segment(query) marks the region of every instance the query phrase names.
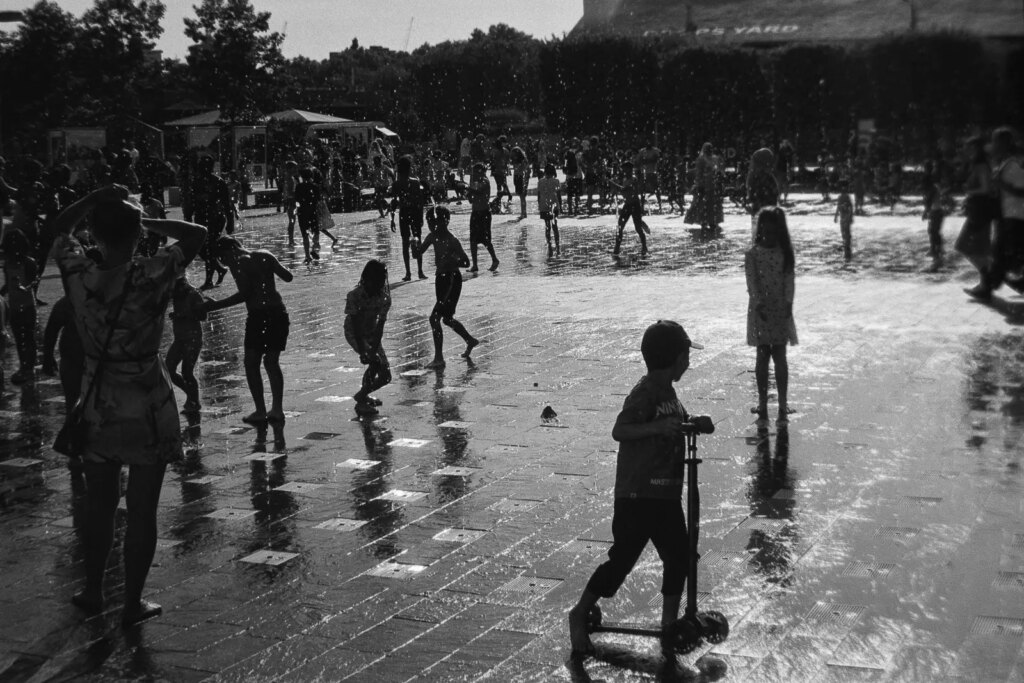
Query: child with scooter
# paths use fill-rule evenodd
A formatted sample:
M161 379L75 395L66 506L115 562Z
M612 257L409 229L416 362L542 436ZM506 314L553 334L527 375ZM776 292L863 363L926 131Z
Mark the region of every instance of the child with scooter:
M613 427L612 436L620 444L617 460L614 509L612 524L613 543L608 552L608 560L595 570L577 603L569 613L569 626L573 657L579 658L592 654L594 650L589 634L594 628L600 614L597 604L600 599L613 597L624 582L649 541L653 542L663 564L661 635L664 642L676 639L683 588L689 574L692 585L696 574L696 547L691 543L681 501L685 466L694 468L688 473L695 484L695 445L690 443L691 452L689 461L686 446L697 432L708 433L714 430L710 418L703 416L691 418L678 399L672 384L679 381L689 366L690 350L704 348L693 343L680 325L672 321L659 321L645 331L640 347L648 371L629 393ZM717 627L719 636L729 628L713 625L706 634L700 626L694 628L693 637L713 637L711 630ZM688 499L691 518L697 515L695 488L692 483ZM695 590L687 605L687 617L695 616Z

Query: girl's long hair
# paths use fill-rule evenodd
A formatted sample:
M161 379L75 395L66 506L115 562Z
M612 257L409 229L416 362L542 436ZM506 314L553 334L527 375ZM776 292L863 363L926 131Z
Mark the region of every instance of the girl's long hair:
M761 244L765 242L768 230L774 227L777 240L778 247L782 249L784 257L784 272L793 272L795 268L795 256L789 232L785 213L780 207L771 206L761 209L758 214L756 236L755 242Z

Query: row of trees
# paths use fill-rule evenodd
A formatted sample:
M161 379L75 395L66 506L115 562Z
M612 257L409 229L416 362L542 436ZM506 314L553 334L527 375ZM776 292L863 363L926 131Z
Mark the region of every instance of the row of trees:
M385 120L408 137L433 136L442 130L475 131L485 125L485 112L514 109L546 122L547 129L572 134L612 133L637 139L657 130L664 136L682 130L693 140L800 134L814 136L849 131L858 118L874 118L880 128L925 132L1024 120L1024 49L957 34L903 34L849 45L791 45L767 49L699 47L678 38L572 37L542 41L503 25L475 31L467 40L423 46L410 53L353 44L328 60L284 59L280 49L284 36L269 30L269 13L256 11L249 0L201 0L183 30L192 43L185 60L153 60L151 52L163 29L164 5L158 0L96 0L93 8L76 18L49 0L33 6L17 30L0 38L0 115L6 136L37 137L49 126L96 124L111 116L129 114L159 124L162 107L188 95L215 106L239 122L285 106L332 112L342 99L371 117Z

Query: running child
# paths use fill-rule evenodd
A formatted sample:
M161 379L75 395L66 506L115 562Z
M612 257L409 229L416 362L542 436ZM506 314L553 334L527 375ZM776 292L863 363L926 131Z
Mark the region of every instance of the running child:
M411 281L410 258L410 248L413 237L418 244L420 242L423 222L423 212L427 197L420 179L412 176L412 159L408 156L403 156L396 162L397 176L388 193L393 197L391 204L391 231L395 233L395 211L399 214L399 226L402 244L402 254L406 272L401 281ZM427 279L422 267L422 257L413 255L417 262L419 279ZM414 250L414 254L422 252Z
M444 367L442 322L456 332L466 343L466 349L461 355L468 360L474 347L480 343L478 339L474 338L459 321L454 318L462 287L462 276L460 269L469 265L469 260L460 242L448 229L451 214L446 207L440 206L430 208L427 218L430 232L420 247L414 247L421 255L429 246L434 246L436 273L435 285L436 303L429 318L435 349L434 358L426 367L437 368Z
M386 265L379 260L371 259L365 264L359 284L346 295L344 330L346 339L359 356L360 362L367 366L360 389L353 395L356 413L361 414L376 414L381 401L369 395L392 381L389 363L382 345L384 327L391 304Z
M838 198L834 221L839 223L843 243L844 257L848 262L852 257L852 225L854 220L855 208L854 204L845 186L841 191Z
M647 255L648 251L645 233L649 235L650 229L642 219L643 207L638 187L638 182L633 173L633 163L628 161L622 164L622 185L612 181L612 185L619 189L622 194L624 202L619 212L616 240L613 254L619 255L625 225L631 217L635 228L642 246L641 255Z
M537 188L538 204L540 217L545 221L545 235L548 248L548 255L551 256L553 252L552 243L552 232L554 236L554 251L560 251L558 224L557 220L561 207L561 185L556 176L556 170L554 164L548 163L544 169L544 176L538 180Z
M494 271L500 266L491 241L491 227L492 221L490 197L490 184L486 177L486 169L482 163L478 163L473 166L470 184L466 191L471 203L470 230L470 243L472 258L472 266L469 272L478 272L477 254L479 245L483 245L487 250L492 260L492 264L489 270Z
M649 541L653 542L663 564L662 592L663 598L661 625L664 633L677 621L687 572L689 543L681 499L684 474L685 441L684 426L690 419L672 385L679 381L690 365L690 348L699 349L704 347L693 343L680 325L672 321L659 321L646 329L640 347L648 371L630 391L612 429L612 438L619 442L616 470L612 526L613 544L608 553L608 559L594 571L577 603L569 613L569 628L573 656L581 657L594 652L587 628L587 615L600 599L613 597L626 579Z
M172 322L173 340L166 354L165 361L172 383L186 393L182 414L190 414L198 412L200 408L198 383L194 371L203 343L203 335L201 321L206 319L205 301L197 288L191 285L186 276L183 275L175 281L171 294L173 310L170 316ZM176 372L180 364L182 373Z
M269 252L262 250L245 250L235 238L221 236L214 246L216 253L231 270L238 289L237 293L218 301L209 301L204 306L204 311L209 312L244 303L247 309L244 342L244 364L248 386L255 405L255 411L242 419L250 424L277 423L282 425L285 421L283 406L283 377L279 361L280 353L285 349L289 330L289 318L283 301L276 289L275 276L286 282L292 281L294 275ZM266 408L260 364L265 368L272 396L272 405L269 413Z

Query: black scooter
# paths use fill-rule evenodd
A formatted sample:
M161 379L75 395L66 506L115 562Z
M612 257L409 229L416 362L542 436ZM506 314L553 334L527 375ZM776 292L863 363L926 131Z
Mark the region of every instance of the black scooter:
M602 614L599 606L595 605L588 615L588 632L593 633L614 633L661 638L667 634L667 643L675 652L683 654L691 652L704 642L713 643L723 642L729 635L729 625L725 616L717 611L697 612L697 568L699 556L697 549L699 526L699 494L697 480L697 465L703 461L697 457L696 435L713 433L715 427L708 416L694 416L685 428L685 435L687 452L684 461L687 471L687 521L689 544L689 563L687 577L687 601L684 615L675 622L665 635L660 629L638 627L625 624L602 624Z

